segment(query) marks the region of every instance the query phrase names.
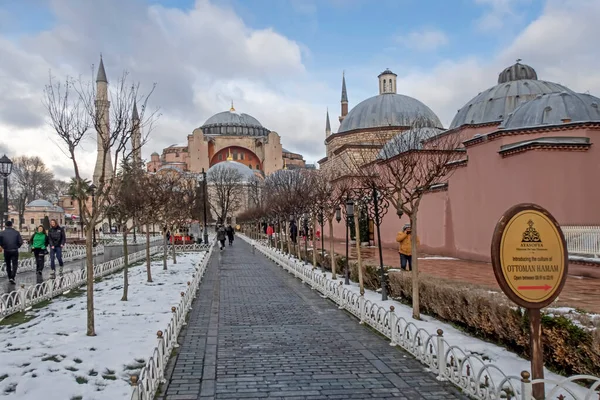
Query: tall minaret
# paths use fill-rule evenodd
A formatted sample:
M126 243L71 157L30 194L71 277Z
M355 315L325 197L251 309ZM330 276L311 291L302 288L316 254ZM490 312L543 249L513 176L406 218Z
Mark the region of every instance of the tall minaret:
M135 102L133 107L132 116L132 135L131 139L133 154L133 161L135 166L138 167L142 165L141 150L141 124L137 108L137 102Z
M104 171L105 182L109 180L112 176L112 161L110 151L104 159L104 147L103 143L109 142L110 129L109 120L110 102L108 98L108 83L102 58L101 56L96 82L97 87L95 105L96 109L97 151L97 158L94 171L93 182L98 186L100 178L102 174L102 167L103 159L105 164Z
M330 119L328 111L328 109L327 108L326 119L326 138L330 136L331 134L331 130Z
M346 86L345 77L345 73L343 72L342 86L341 103L341 116L339 117L339 121L341 124L343 120L348 113L348 100Z

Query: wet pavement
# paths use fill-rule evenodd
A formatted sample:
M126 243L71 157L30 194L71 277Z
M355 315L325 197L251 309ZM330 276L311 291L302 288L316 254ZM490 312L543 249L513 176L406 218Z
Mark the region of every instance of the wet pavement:
M23 284L26 288L43 282L44 280L48 280L52 271L49 267L44 267L44 269L41 276L37 275L35 271L18 272L15 280L17 284L11 284L6 277L0 278L0 294L10 293L12 291L19 288ZM94 265L112 260L122 256L124 250L119 246L106 247L105 253L94 257ZM85 268L85 258L64 263L63 273L67 273L73 271ZM143 244L129 245L129 253L142 250L144 246ZM56 274L58 275L59 266L57 261L56 263Z

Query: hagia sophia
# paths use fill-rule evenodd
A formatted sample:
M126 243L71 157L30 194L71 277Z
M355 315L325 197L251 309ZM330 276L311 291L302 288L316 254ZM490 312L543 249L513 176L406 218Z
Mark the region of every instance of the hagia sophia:
M444 129L437 115L419 100L397 93L396 76L389 68L379 75L379 94L362 101L350 110L345 76L342 81L340 129L332 134L327 113L325 134L326 156L318 162L321 169L339 170L350 153L373 143L373 138L387 135L392 141L409 130L417 119L427 121L427 129L423 129L424 139L432 142L447 135L457 135L464 153L446 182L432 185L423 196L418 215L418 232L423 249L428 253L482 261L490 261L490 244L495 224L505 210L519 203L536 203L550 211L562 226L600 225L600 190L594 183L600 171L600 150L594 145L595 135L600 135L600 98L584 93L578 93L560 84L538 79L535 69L518 61L499 73L497 84L476 95L459 109L448 129ZM405 215L399 220L395 212L388 212L382 223L382 244L395 248L395 235L408 220ZM344 238L344 224L335 224L334 236Z

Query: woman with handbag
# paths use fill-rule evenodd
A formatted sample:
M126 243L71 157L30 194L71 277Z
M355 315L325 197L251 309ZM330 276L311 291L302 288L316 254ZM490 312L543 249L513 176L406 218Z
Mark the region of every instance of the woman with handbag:
M38 275L41 275L44 267L45 261L45 255L48 254L47 246L49 245L49 240L47 235L44 230L44 228L41 224L33 235L30 241L31 245L32 253L33 251L36 261L36 271Z

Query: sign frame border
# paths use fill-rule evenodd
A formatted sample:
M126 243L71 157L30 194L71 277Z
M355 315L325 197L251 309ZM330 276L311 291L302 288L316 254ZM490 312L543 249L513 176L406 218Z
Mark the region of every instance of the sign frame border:
M529 309L539 309L549 306L559 296L563 289L568 275L569 259L568 252L564 235L560 226L556 219L552 216L548 210L536 204L530 203L520 203L510 208L502 214L495 227L492 238L491 253L491 257L494 274L501 289L508 298L519 306ZM561 244L563 246L564 262L563 274L553 295L542 302L530 302L523 299L514 292L504 277L501 262L501 242L508 223L511 219L522 211L535 211L542 214L554 225L558 232Z

